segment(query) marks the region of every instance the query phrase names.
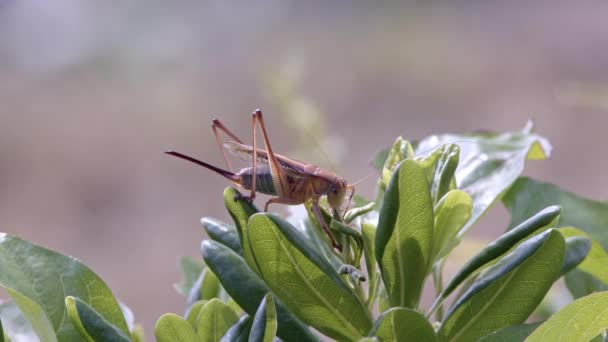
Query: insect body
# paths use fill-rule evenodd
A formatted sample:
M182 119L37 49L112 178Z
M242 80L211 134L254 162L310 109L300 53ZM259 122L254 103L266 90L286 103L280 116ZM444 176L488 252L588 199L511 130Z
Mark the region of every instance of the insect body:
M198 164L219 174L245 189L251 191L250 196L242 198L251 201L255 198L256 192L267 194L275 197L268 200L263 210L268 211L268 206L272 203L278 203L292 205L302 204L310 200L312 204L313 212L331 241L334 248L341 250L341 246L338 244L323 218L319 204L319 199L323 196L327 195L327 200L334 213L339 215L349 189L351 199L354 193L354 185L350 185L342 178L331 172L312 164L297 161L273 152L265 128L261 110L256 110L252 117L253 145L244 144L237 136L232 133L217 119L213 120L212 128L228 169L228 171L174 151L170 151L166 153ZM235 173L232 169L225 152L226 149L241 157L252 161L252 167L244 168ZM266 149L257 148L256 135L256 125L259 124ZM218 129L223 132L234 140L223 144Z

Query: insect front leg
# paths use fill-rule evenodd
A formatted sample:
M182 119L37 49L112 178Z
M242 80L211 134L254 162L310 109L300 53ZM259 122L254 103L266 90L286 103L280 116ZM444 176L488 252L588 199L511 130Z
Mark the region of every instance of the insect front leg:
M336 240L334 236L331 231L327 225L327 223L323 217L321 210L319 206L318 199L316 199L312 201L312 208L315 215L321 226L330 239L332 244L332 247L336 249L341 252L342 252L342 247Z

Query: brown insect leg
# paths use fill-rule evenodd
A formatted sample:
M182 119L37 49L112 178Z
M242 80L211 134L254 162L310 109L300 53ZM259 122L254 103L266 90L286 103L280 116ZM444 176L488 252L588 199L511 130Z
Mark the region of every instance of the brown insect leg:
M242 144L242 141L234 134L227 129L220 120L216 119L212 119L212 129L219 147L229 171L233 172L231 165L227 157L225 149L221 138L219 134L218 129L222 131L230 137L235 141Z
M253 113L253 120L258 122L259 124L266 149L269 165L273 176L273 180L278 197L285 198L290 198L291 194L288 182L273 152L264 123L262 111L258 109ZM256 155L255 151L257 146L255 144L255 124L254 127L254 164Z
M268 208L271 203L283 204L290 205L295 205L302 204L302 201L289 199L277 198L272 198L268 200L265 205L264 210L266 213L268 210Z
M320 224L323 229L330 239L332 244L332 247L335 248L341 252L342 252L342 246L339 244L337 242L331 231L327 225L326 221L324 219L322 214L317 200L313 200L312 207L316 217Z

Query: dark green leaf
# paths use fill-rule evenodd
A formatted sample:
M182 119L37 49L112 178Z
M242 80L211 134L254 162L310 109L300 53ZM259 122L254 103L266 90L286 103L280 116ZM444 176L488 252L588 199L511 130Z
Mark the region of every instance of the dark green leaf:
M533 342L556 341L554 342L579 341L589 341L608 328L608 292L603 292L592 294L574 301L559 311L542 324L530 335L526 341Z
M516 325L503 328L479 339L477 342L523 342L536 328L542 324L542 321L537 323Z
M161 316L157 322L154 329L157 342L198 342L199 339L192 325L181 317L172 313L168 313Z
M498 134L476 134L458 135L450 134L430 136L421 141L416 148L416 153L421 153L446 144L458 144L461 150L458 167L455 173L455 178L459 189L468 193L473 198L473 208L471 218L458 234L463 236L482 216L491 206L511 185L523 171L526 159L545 159L550 153L551 147L548 141L539 135L532 133L531 124L529 123L523 130ZM526 218L541 208L537 209L530 214ZM544 204L544 207L554 203Z
M262 277L266 283L288 308L304 321L328 336L338 339L358 339L371 328L369 313L353 292L339 277L336 270L311 247L307 238L286 222L271 214L257 214L250 217L248 234L253 253Z
M564 275L579 265L585 259L589 252L591 248L591 240L584 237L579 236L570 237L565 239L566 245L566 252L563 265L560 271L560 275Z
M214 298L205 304L199 312L196 321L195 329L200 342L212 342L219 341L231 326L237 323L238 317L233 310L220 300Z
M259 305L264 297L270 290L258 276L258 275L249 268L244 259L229 248L217 242L207 240L202 242L202 254L206 262L216 275L224 288L237 303L251 316L255 315ZM297 340L306 341L317 341L318 339L309 331L307 327L303 324L284 307L275 297L275 301L277 309L278 323L277 335L287 341Z
M590 274L582 271L577 268L566 274L565 281L567 287L569 291L575 299L581 298L593 293L598 292L604 291L608 291L608 286L600 280L596 278Z
M213 240L221 243L229 247L237 253L242 255L242 250L239 233L235 226L227 224L218 220L209 217L201 218L201 223L203 227L206 231L209 237Z
M0 285L5 288L25 316L31 323L33 328L41 339L45 341L80 339L80 335L67 316L64 300L65 296L75 296L80 298L102 315L108 322L121 330L128 335L129 331L118 303L107 286L95 273L75 259L35 245L31 243L9 235L1 234L0 242Z
M554 281L558 279L565 252L565 243L563 237L553 228L541 234L531 237L484 271L462 296L458 298L450 310L439 331L440 336L446 341L474 341L479 338L504 327L523 323L540 303L550 288Z
M277 326L277 316L273 297L268 293L264 298L258 310L255 315L249 337L249 342L272 342L275 338Z
M418 163L411 159L406 159L398 167L386 190L379 218L375 241L376 255L388 294L391 306L399 306L417 308L424 280L429 266L432 250L434 223L433 208L424 170Z
M460 284L477 270L505 253L522 240L537 231L552 225L559 216L560 212L560 208L556 206L551 206L542 210L520 224L515 228L502 235L497 239L490 243L477 254L468 261L456 274L438 297L433 306L433 309L452 293Z
M381 314L376 322L369 335L377 337L382 341L424 341L426 342L439 341L434 329L421 312L406 308L393 308Z
M115 326L110 323L92 307L78 298L69 295L65 300L69 318L80 333L83 338L91 342L98 341L114 341L118 342L122 341L126 342L131 341L130 335L126 334Z
M608 285L608 262L608 254L604 249L600 243L592 239L591 235L584 232L579 229L572 227L564 227L559 230L565 237L579 237L586 238L591 240L591 249L584 260L578 267L579 269L588 273L600 280L604 282L604 284Z
M223 342L248 342L249 338L250 331L252 327L253 321L249 315L243 315L237 323L230 328L222 338L220 341Z

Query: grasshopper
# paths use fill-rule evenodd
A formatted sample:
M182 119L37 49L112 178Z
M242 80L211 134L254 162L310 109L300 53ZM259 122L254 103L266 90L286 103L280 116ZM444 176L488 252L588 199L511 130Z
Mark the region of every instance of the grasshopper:
M333 248L342 251L342 247L336 240L323 217L319 204L321 196L327 196L327 201L334 215L339 215L348 191L350 191L348 202L349 204L354 194L354 184L348 184L346 180L334 173L309 163L301 162L273 152L264 123L262 111L258 109L252 113L252 145L245 144L234 134L227 129L218 119L214 119L211 126L228 170L222 169L178 152L168 150L166 153L197 164L217 173L246 190L251 191L249 196L241 196L241 200L254 201L257 192L277 197L269 199L265 204L264 211L268 211L269 204L274 203L296 205L311 201L313 211L321 226L330 239ZM242 169L235 173L232 168L226 154L226 150L252 162L252 166ZM256 128L259 124L265 149L258 148L256 138ZM233 140L224 143L220 135L220 131L229 136Z

